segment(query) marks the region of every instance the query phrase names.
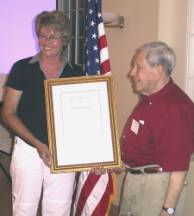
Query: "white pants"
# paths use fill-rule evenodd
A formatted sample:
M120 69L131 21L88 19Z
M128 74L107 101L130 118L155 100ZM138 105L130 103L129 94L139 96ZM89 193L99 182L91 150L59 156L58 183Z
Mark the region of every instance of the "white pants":
M38 154L36 149L32 147L27 144L22 140L16 136L16 141L13 152L11 164L12 188L13 214L13 216L36 216L39 202L41 195L43 189L42 208L42 216L69 216L71 206L75 175L74 173L51 174L49 169L40 158Z

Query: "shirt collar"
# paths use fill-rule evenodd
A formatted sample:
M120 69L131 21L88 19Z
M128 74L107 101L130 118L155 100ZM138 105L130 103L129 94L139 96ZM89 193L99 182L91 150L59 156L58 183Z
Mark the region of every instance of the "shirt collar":
M29 62L29 64L34 64L32 63L40 62L40 53L38 53L32 57ZM68 63L68 61L67 57L64 57L64 67L63 68L65 68L65 67Z
M30 59L29 64L33 64L34 63L39 62L39 53L35 55Z

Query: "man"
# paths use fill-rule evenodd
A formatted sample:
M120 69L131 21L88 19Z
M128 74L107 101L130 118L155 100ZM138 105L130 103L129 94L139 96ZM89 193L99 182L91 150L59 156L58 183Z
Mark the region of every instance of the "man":
M162 216L175 215L176 207L184 182L189 166L191 154L194 150L194 105L187 95L175 84L170 76L175 66L176 59L174 51L166 44L162 42L152 42L143 45L137 50L132 60L130 74L129 74L133 85L134 91L140 95L140 100L127 121L122 137L121 152L126 174L120 209L120 216Z

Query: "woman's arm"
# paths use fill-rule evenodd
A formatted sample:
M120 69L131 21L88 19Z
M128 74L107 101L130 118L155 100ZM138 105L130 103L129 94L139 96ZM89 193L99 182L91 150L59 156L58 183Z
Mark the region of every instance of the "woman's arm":
M45 164L45 165L49 166L50 164L50 154L47 146L38 139L29 131L18 117L17 114L17 109L22 95L22 91L17 90L6 86L5 91L3 103L3 108L2 112L3 120L12 130L22 138L34 146L37 150L39 154L40 158L42 158Z

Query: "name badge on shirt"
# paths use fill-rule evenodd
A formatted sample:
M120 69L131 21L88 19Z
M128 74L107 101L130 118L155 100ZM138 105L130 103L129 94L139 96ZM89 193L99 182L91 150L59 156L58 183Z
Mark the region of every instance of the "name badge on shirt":
M132 133L133 131L137 136L139 128L140 124L139 122L134 119L132 120L131 129Z

